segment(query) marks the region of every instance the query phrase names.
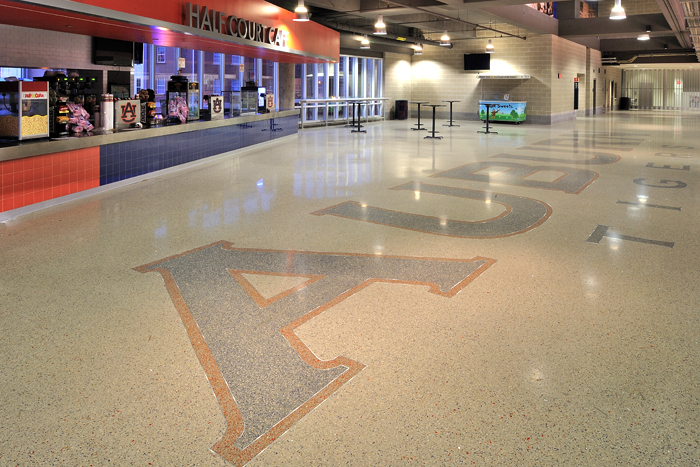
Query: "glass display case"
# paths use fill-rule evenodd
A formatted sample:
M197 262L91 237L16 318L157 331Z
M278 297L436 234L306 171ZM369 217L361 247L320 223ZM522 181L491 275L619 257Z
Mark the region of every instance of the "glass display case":
M187 99L188 107L188 114L187 119L188 121L199 120L200 116L200 112L199 103L200 95L199 82L189 82L188 85Z
M229 116L240 116L242 109L242 99L240 91L230 91Z
M20 140L45 137L49 137L49 95L47 82L33 82L12 81L8 82L0 82L0 136L16 138Z
M163 112L170 122L174 122L178 121L184 123L187 121L199 120L199 100L200 96L199 83L195 82L188 82L187 77L180 75L173 75L168 83L168 87L166 93L166 108Z
M241 88L241 113L257 113L259 101L258 88L257 86L247 86Z

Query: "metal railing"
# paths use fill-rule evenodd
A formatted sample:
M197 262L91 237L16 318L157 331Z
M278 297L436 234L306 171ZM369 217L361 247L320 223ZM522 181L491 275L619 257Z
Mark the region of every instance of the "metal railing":
M385 119L384 108L384 102L390 98L376 97L369 97L367 98L346 98L324 99L300 99L299 102L301 109L301 127L302 129L307 121L323 121L326 127L330 121L339 121L344 120L349 124L351 116L348 110L351 104L358 104L360 109L364 106L366 110L373 105L378 105L381 109L375 116L379 117L383 120ZM307 112L310 109L323 109L323 119L307 120ZM340 108L345 107L345 117L329 119L329 108ZM365 112L366 121L369 121L369 112ZM359 119L362 112L358 112Z

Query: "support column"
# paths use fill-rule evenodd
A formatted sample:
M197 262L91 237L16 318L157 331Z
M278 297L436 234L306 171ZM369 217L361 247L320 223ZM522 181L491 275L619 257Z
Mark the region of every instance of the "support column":
M279 109L294 109L295 85L295 63L279 63L279 71L278 75L279 89Z

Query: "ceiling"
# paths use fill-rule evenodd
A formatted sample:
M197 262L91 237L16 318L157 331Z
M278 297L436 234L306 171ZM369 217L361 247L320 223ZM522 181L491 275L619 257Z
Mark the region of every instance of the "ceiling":
M304 0L312 20L341 32L341 48L359 48L359 36L366 33L372 42L372 50L411 53L414 42L437 46L443 31L447 30L452 42L474 39L478 36L505 37L521 40L532 34L553 34L601 51L604 63L624 65L635 64L652 64L661 65L698 63L700 44L700 1L684 2L677 0L620 0L627 16L624 20L611 20L609 16L615 0L588 1L576 0L556 2L553 6L555 16L550 16L531 7L533 3L523 0ZM380 13L387 28L387 36L373 36L374 25ZM293 11L299 0L267 0L275 5ZM596 17L580 17L587 10L597 10ZM650 40L641 41L636 38L643 34L649 34Z

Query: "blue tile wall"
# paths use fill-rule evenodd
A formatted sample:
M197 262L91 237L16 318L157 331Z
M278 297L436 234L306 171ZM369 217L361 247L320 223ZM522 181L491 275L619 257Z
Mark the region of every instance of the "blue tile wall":
M298 129L298 116L286 117L202 130L101 146L100 151L100 186L148 173L253 145L296 133Z

